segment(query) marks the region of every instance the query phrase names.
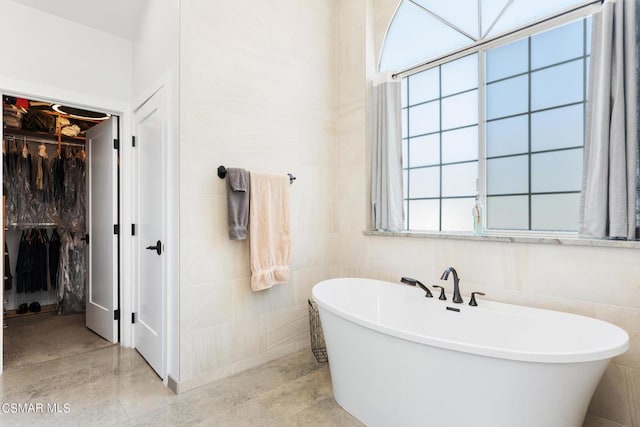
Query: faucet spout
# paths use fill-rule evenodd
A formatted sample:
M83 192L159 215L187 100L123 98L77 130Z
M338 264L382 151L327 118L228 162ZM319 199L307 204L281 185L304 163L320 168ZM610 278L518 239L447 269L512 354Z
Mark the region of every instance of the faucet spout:
M453 299L453 303L464 303L460 293L459 284L460 281L456 270L452 267L448 267L443 273L440 279L443 280L447 280L451 272L453 275L454 288Z

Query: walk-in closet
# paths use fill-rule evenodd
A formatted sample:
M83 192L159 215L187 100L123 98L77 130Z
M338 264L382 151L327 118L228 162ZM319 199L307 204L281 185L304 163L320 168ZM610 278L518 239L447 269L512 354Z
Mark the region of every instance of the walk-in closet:
M5 370L89 351L112 344L87 328L86 307L91 287L91 227L89 217L92 188L96 189L95 175L90 172L91 141L90 134L101 126L108 126L118 119L109 115L26 98L3 95L3 215L4 233L3 356ZM116 259L93 259L93 270L100 264L105 264L109 270Z

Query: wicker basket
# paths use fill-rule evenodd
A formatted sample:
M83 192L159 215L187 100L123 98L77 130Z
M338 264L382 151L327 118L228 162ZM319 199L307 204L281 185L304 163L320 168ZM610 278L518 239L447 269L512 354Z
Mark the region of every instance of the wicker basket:
M310 327L310 331L311 349L315 357L318 362L328 362L326 346L319 314L316 304L310 300L308 300L309 321Z

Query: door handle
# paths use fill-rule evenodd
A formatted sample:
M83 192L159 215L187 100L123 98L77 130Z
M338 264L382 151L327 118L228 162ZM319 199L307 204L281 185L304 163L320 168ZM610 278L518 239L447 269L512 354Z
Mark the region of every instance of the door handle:
M158 240L155 246L147 246L146 249L149 250L155 250L159 256L162 252L162 244L160 240Z

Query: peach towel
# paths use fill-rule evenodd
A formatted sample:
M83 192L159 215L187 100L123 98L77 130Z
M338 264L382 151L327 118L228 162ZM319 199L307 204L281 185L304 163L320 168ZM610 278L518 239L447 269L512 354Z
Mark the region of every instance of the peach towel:
M289 193L290 179L285 175L276 175L256 173L251 172L250 177L250 186L249 233L251 264L251 287L254 292L270 288L275 284L288 282L290 275L290 249L291 245L289 207Z

